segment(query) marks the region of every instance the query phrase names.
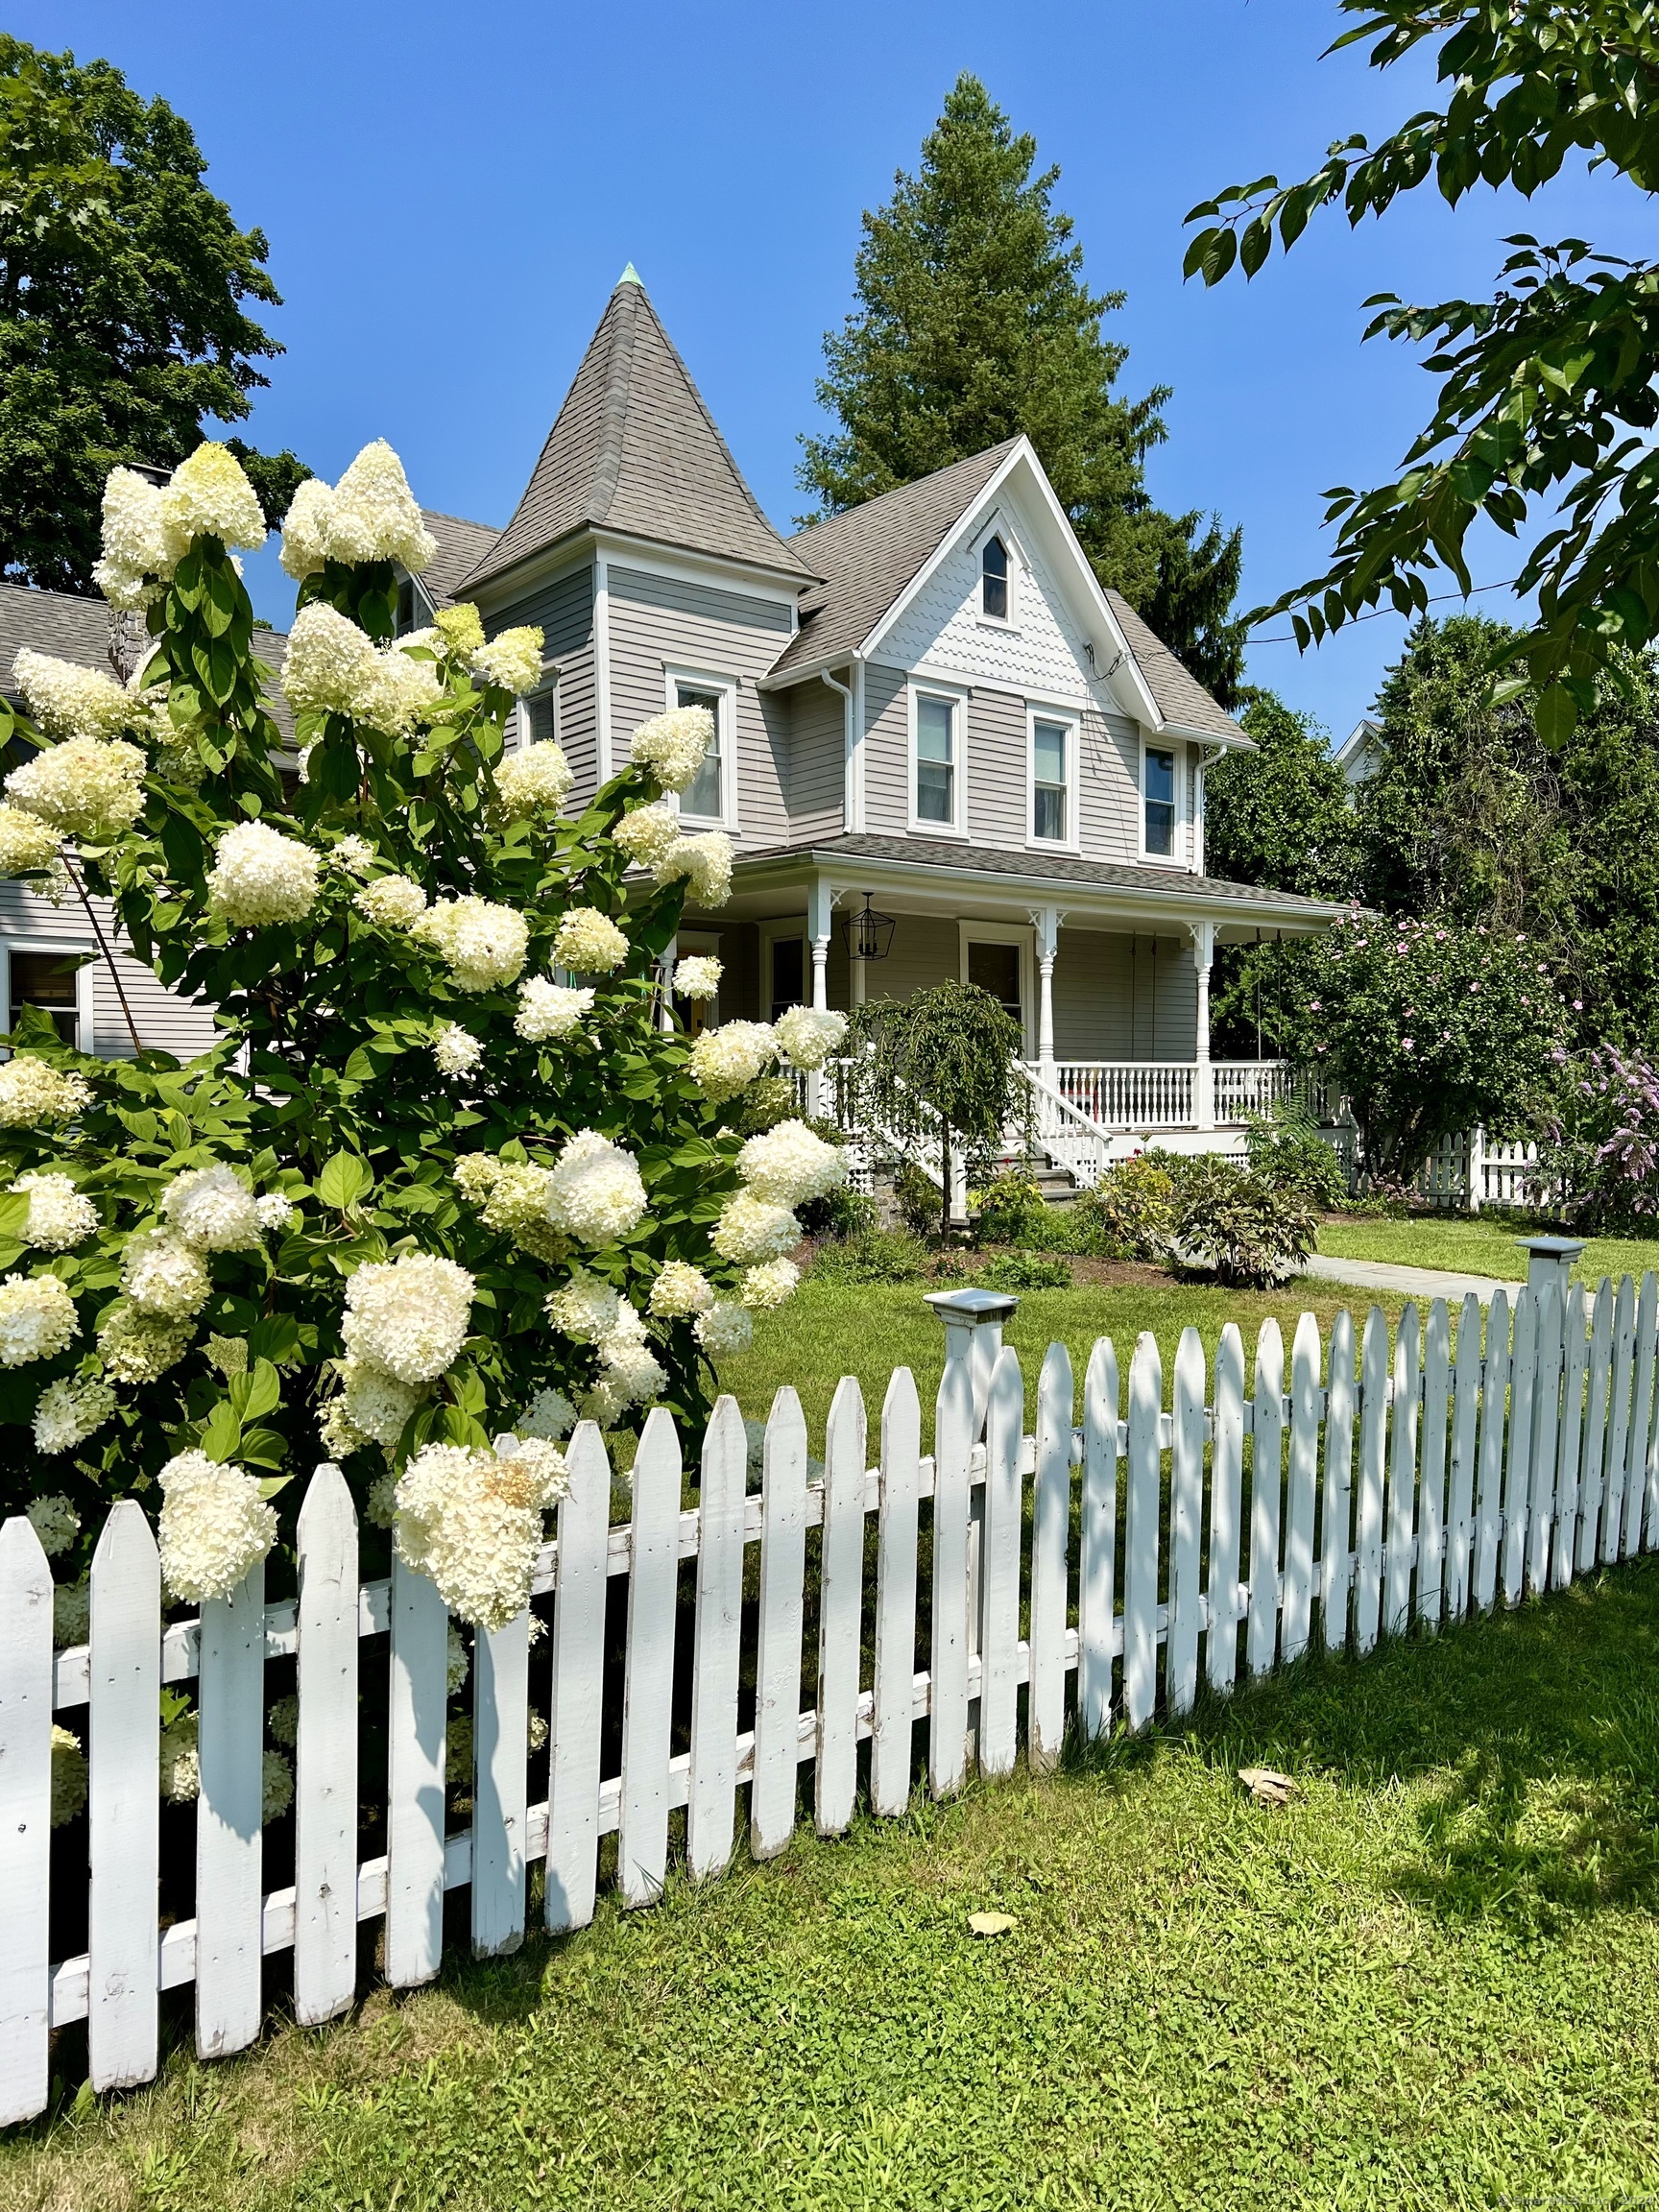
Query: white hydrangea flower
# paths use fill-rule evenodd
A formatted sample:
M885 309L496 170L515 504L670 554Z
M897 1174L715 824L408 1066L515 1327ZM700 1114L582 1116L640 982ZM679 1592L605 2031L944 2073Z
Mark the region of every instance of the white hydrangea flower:
M354 895L353 903L366 919L379 926L410 929L426 910L426 893L419 884L403 875L394 874L379 878L368 883Z
M398 455L385 439L375 439L361 450L334 487L330 555L347 563L391 561L414 574L424 570L437 551L437 541L424 524Z
M189 1450L170 1459L158 1475L163 1497L158 1534L162 1577L172 1597L196 1603L228 1597L270 1550L276 1533L276 1512L261 1498L258 1479L235 1464L215 1462L200 1450Z
M662 789L681 793L692 782L714 737L713 716L707 708L676 708L645 723L632 734L630 759L648 770Z
M465 1687L470 1669L470 1656L465 1642L458 1629L451 1625L448 1630L446 1647L446 1694L454 1697Z
M313 850L256 820L234 825L218 838L216 862L206 878L210 909L235 927L303 921L315 904L320 891L320 857Z
M788 1207L759 1197L746 1189L728 1197L710 1238L714 1249L725 1259L737 1263L758 1263L787 1255L801 1239L802 1232L798 1218Z
M700 1035L690 1046L689 1073L710 1101L717 1103L734 1096L754 1083L778 1057L779 1044L776 1033L769 1024L746 1022L733 1022Z
M60 854L52 858L43 880L32 878L26 879L24 887L31 895L44 900L55 908L60 908L74 890L74 882Z
M411 658L405 649L406 639L376 653L373 668L364 682L351 709L357 718L389 734L403 733L430 715L445 695L441 673L432 661Z
M349 1356L337 1363L343 1389L341 1402L346 1419L361 1436L379 1445L389 1453L397 1447L407 1422L426 1393L360 1358Z
M661 803L654 803L623 815L612 833L615 843L637 862L646 866L654 865L679 838L681 833L678 816L670 807Z
M278 1192L269 1192L257 1198L255 1210L261 1229L268 1234L285 1234L293 1227L296 1217L296 1207L290 1199Z
M469 894L456 899L441 900L410 926L413 936L433 948L444 961L452 982L462 991L482 992L511 984L520 975L527 953L529 938L527 920L518 910Z
M14 656L12 677L41 733L49 737L112 739L128 728L132 712L131 699L123 687L107 674L24 647Z
M37 1402L31 1425L36 1446L43 1455L55 1455L74 1449L92 1435L114 1412L117 1401L114 1391L100 1382L62 1377L48 1385Z
M60 1070L27 1051L17 1051L0 1066L0 1127L32 1127L71 1118L90 1103L92 1094L88 1083L77 1073Z
M295 710L354 715L377 677L378 654L373 640L363 629L320 600L300 609L291 627L280 686Z
M348 1351L408 1384L427 1383L445 1372L459 1355L468 1334L475 1279L456 1262L439 1256L406 1254L390 1262L365 1262L347 1279L343 1337Z
M693 955L681 958L675 967L672 989L675 995L693 1000L708 1000L716 997L723 973L723 964L717 957Z
M553 1181L551 1169L534 1163L495 1161L487 1190L483 1190L482 1218L487 1226L515 1235L538 1224L549 1223L549 1200Z
M578 1342L596 1342L615 1329L621 1303L617 1293L613 1287L585 1268L576 1268L568 1282L546 1298L545 1309L554 1327Z
M124 740L106 741L89 736L71 736L44 750L10 773L5 787L12 801L66 835L104 845L132 828L143 806L146 764L143 753Z
M655 880L662 885L685 878L692 901L699 905L718 907L726 902L732 887L733 848L729 837L717 830L687 837L677 837L652 867Z
M248 1373L249 1364L249 1345L246 1338L227 1336L210 1331L204 1350L209 1363L228 1382Z
M493 1155L486 1153L470 1153L458 1156L452 1171L453 1180L469 1203L479 1206L489 1197L503 1170L503 1163Z
M838 1012L799 1005L788 1008L775 1025L781 1049L796 1069L816 1070L844 1043L848 1025L846 1015Z
M95 1204L80 1193L68 1174L30 1170L10 1187L11 1193L29 1195L28 1215L22 1235L24 1241L42 1250L65 1251L93 1233L100 1223Z
M267 1713L267 1730L276 1743L291 1748L297 1743L299 1714L299 1699L296 1695L290 1694L273 1702Z
M283 522L280 564L289 576L300 583L322 570L328 557L333 503L333 491L321 478L308 478L296 489Z
M405 1564L430 1577L451 1611L475 1626L500 1628L527 1606L531 1575L542 1539L542 1516L568 1485L563 1455L551 1444L501 1437L494 1452L440 1444L425 1446L411 1458L397 1486L396 1548Z
M633 1330L620 1330L601 1339L598 1350L606 1371L602 1380L617 1397L618 1408L649 1404L661 1395L667 1380L665 1371L644 1339Z
M137 1233L129 1239L124 1255L122 1287L132 1304L147 1316L176 1323L195 1316L211 1292L210 1278L202 1256L193 1245L167 1229L154 1228Z
M190 1245L204 1251L231 1251L256 1248L263 1241L259 1204L227 1163L216 1163L210 1166L179 1174L168 1187L161 1200L161 1212L178 1236Z
M582 1130L563 1147L554 1167L547 1201L547 1214L554 1224L589 1246L604 1246L632 1232L645 1215L647 1197L635 1157L592 1130Z
M738 1294L741 1304L752 1310L770 1310L785 1303L794 1293L800 1282L800 1271L793 1262L784 1257L746 1268L740 1281Z
M593 1006L597 991L591 986L562 986L541 977L525 978L519 985L519 1007L514 1022L517 1033L528 1041L541 1042L573 1033Z
M63 1282L52 1275L29 1277L11 1273L0 1286L0 1366L12 1367L57 1356L79 1333L79 1323L72 1296Z
M528 815L541 809L556 813L564 805L572 784L573 773L564 753L555 742L533 742L505 757L495 770L495 788L500 801L515 813Z
M544 635L540 628L523 626L505 630L470 654L470 667L489 684L519 696L533 689L541 679Z
M736 1162L740 1179L757 1197L793 1208L846 1185L848 1170L843 1149L819 1138L805 1122L792 1118L745 1141Z
M194 1711L181 1714L160 1731L158 1748L158 1793L172 1804L185 1804L195 1801L200 1795L199 1716Z
M102 558L94 568L94 581L111 605L130 610L141 609L156 594L160 580L169 577L186 545L169 525L163 491L134 470L117 466L107 478L102 504Z
M266 1749L262 1758L262 1797L261 1814L262 1823L267 1825L286 1815L294 1803L295 1786L293 1767L279 1752Z
M467 660L484 645L484 633L477 607L469 601L437 611L434 619L436 628L446 648L453 655Z
M666 1318L685 1317L705 1311L714 1303L715 1293L707 1276L691 1263L670 1260L663 1264L653 1283L648 1302L651 1313Z
M50 1557L60 1554L71 1546L81 1527L81 1521L69 1499L60 1493L35 1498L26 1508L26 1516L33 1526L44 1552Z
M119 1383L137 1384L154 1381L179 1363L189 1349L193 1333L188 1322L168 1321L127 1303L109 1308L99 1325L98 1347L105 1368Z
M59 860L59 832L41 818L17 805L0 803L0 877L10 878L49 869Z
M360 876L377 859L376 849L369 840L354 832L339 837L326 855L328 863L349 875Z
M517 1432L522 1437L535 1437L560 1443L576 1425L575 1408L568 1398L555 1387L547 1386L538 1391L516 1423Z
M236 458L223 444L204 442L174 472L162 495L164 525L173 540L190 541L207 535L219 538L227 548L255 550L265 542L266 523L256 493Z
M90 1621L90 1600L89 1575L83 1575L76 1582L57 1586L54 1593L54 1643L59 1648L85 1645L89 1642Z
M533 1754L545 1746L549 1734L548 1720L536 1708L530 1708L528 1713L527 1733L527 1747Z
M67 1825L84 1810L88 1797L89 1775L87 1763L81 1749L80 1739L71 1731L54 1722L51 1734L51 1765L50 1825L55 1828Z
M595 907L569 907L559 922L553 944L554 960L577 974L610 974L628 958L629 943L624 931Z
M695 1325L695 1333L700 1344L714 1358L740 1353L749 1348L753 1338L753 1318L747 1307L739 1303L720 1301L699 1317Z
M441 1073L447 1075L466 1075L471 1073L483 1061L486 1055L483 1043L457 1023L447 1023L438 1032L433 1045L434 1058Z

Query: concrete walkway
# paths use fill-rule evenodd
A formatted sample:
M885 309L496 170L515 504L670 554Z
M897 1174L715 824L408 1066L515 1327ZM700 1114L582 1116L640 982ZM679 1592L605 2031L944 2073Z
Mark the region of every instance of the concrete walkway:
M1512 1300L1525 1284L1466 1273L1313 1254L1306 1261L1305 1273L1322 1280L1371 1290L1395 1291L1425 1302L1440 1297L1455 1305L1473 1292L1482 1305L1489 1305L1496 1291L1502 1286Z

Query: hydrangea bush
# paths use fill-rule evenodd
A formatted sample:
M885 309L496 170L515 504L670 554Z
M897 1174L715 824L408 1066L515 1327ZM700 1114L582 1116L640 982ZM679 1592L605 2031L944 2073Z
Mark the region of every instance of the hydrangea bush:
M840 1153L789 1115L757 1135L753 1104L782 1069L815 1067L841 1042L842 1019L805 1008L685 1038L663 973L686 898L718 903L731 884L727 840L682 834L673 796L694 777L712 731L702 709L666 713L634 734L629 764L570 818L571 771L556 744L505 745L515 697L541 681L541 634L512 629L489 641L471 606L444 610L431 629L395 638L396 565L418 571L434 550L392 449L372 445L337 484L301 487L282 549L301 594L283 678L297 746L282 750L233 552L262 539L259 506L232 456L206 445L161 489L122 469L108 479L101 586L116 607L145 610L150 651L129 685L25 653L15 674L29 709L2 733L28 753L0 804L0 872L112 898L126 941L168 987L217 1008L214 1046L186 1066L153 1048L115 1062L83 1057L27 1013L0 1068L0 1393L6 1511L49 1493L70 1581L108 1503L134 1495L156 1519L169 1592L192 1603L223 1595L291 1528L302 1476L326 1456L464 1619L493 1624L521 1606L546 1511L565 1484L561 1445L580 1415L616 1430L659 1403L697 1425L717 1358L795 1287L796 1207L845 1181ZM715 992L718 961L679 963L687 998Z

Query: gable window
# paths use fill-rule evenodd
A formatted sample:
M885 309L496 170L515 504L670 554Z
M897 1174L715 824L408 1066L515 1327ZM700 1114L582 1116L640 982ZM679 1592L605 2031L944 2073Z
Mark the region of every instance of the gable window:
M1174 752L1149 746L1144 749L1142 779L1143 813L1143 851L1150 857L1173 858L1176 811L1176 776Z
M415 587L412 579L405 577L397 583L395 633L399 637L405 636L421 626L420 622Z
M921 691L915 695L915 762L914 807L917 824L951 828L958 824L959 772L958 700Z
M670 675L669 700L676 709L702 708L709 711L713 723L713 736L696 775L680 798L680 811L683 816L713 823L728 823L733 812L728 776L733 739L733 686L720 681Z
M1032 725L1032 836L1038 840L1068 843L1073 834L1070 819L1071 730L1064 723L1038 718Z
M993 535L985 543L981 552L981 613L992 620L1006 621L1009 615L1009 563L1006 545L1000 536Z

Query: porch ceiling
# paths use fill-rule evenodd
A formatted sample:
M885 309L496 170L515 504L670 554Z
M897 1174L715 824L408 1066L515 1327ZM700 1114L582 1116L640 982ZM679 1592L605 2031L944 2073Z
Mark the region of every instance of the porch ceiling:
M849 834L818 842L738 855L734 868L733 895L721 913L739 919L767 919L805 911L814 878L851 893L876 892L904 910L976 919L1025 922L1034 906L1059 906L1070 926L1160 926L1178 935L1191 924L1214 923L1220 942L1239 942L1269 928L1288 934L1309 933L1339 918L1341 906L1174 871L932 841L922 856L915 841Z

